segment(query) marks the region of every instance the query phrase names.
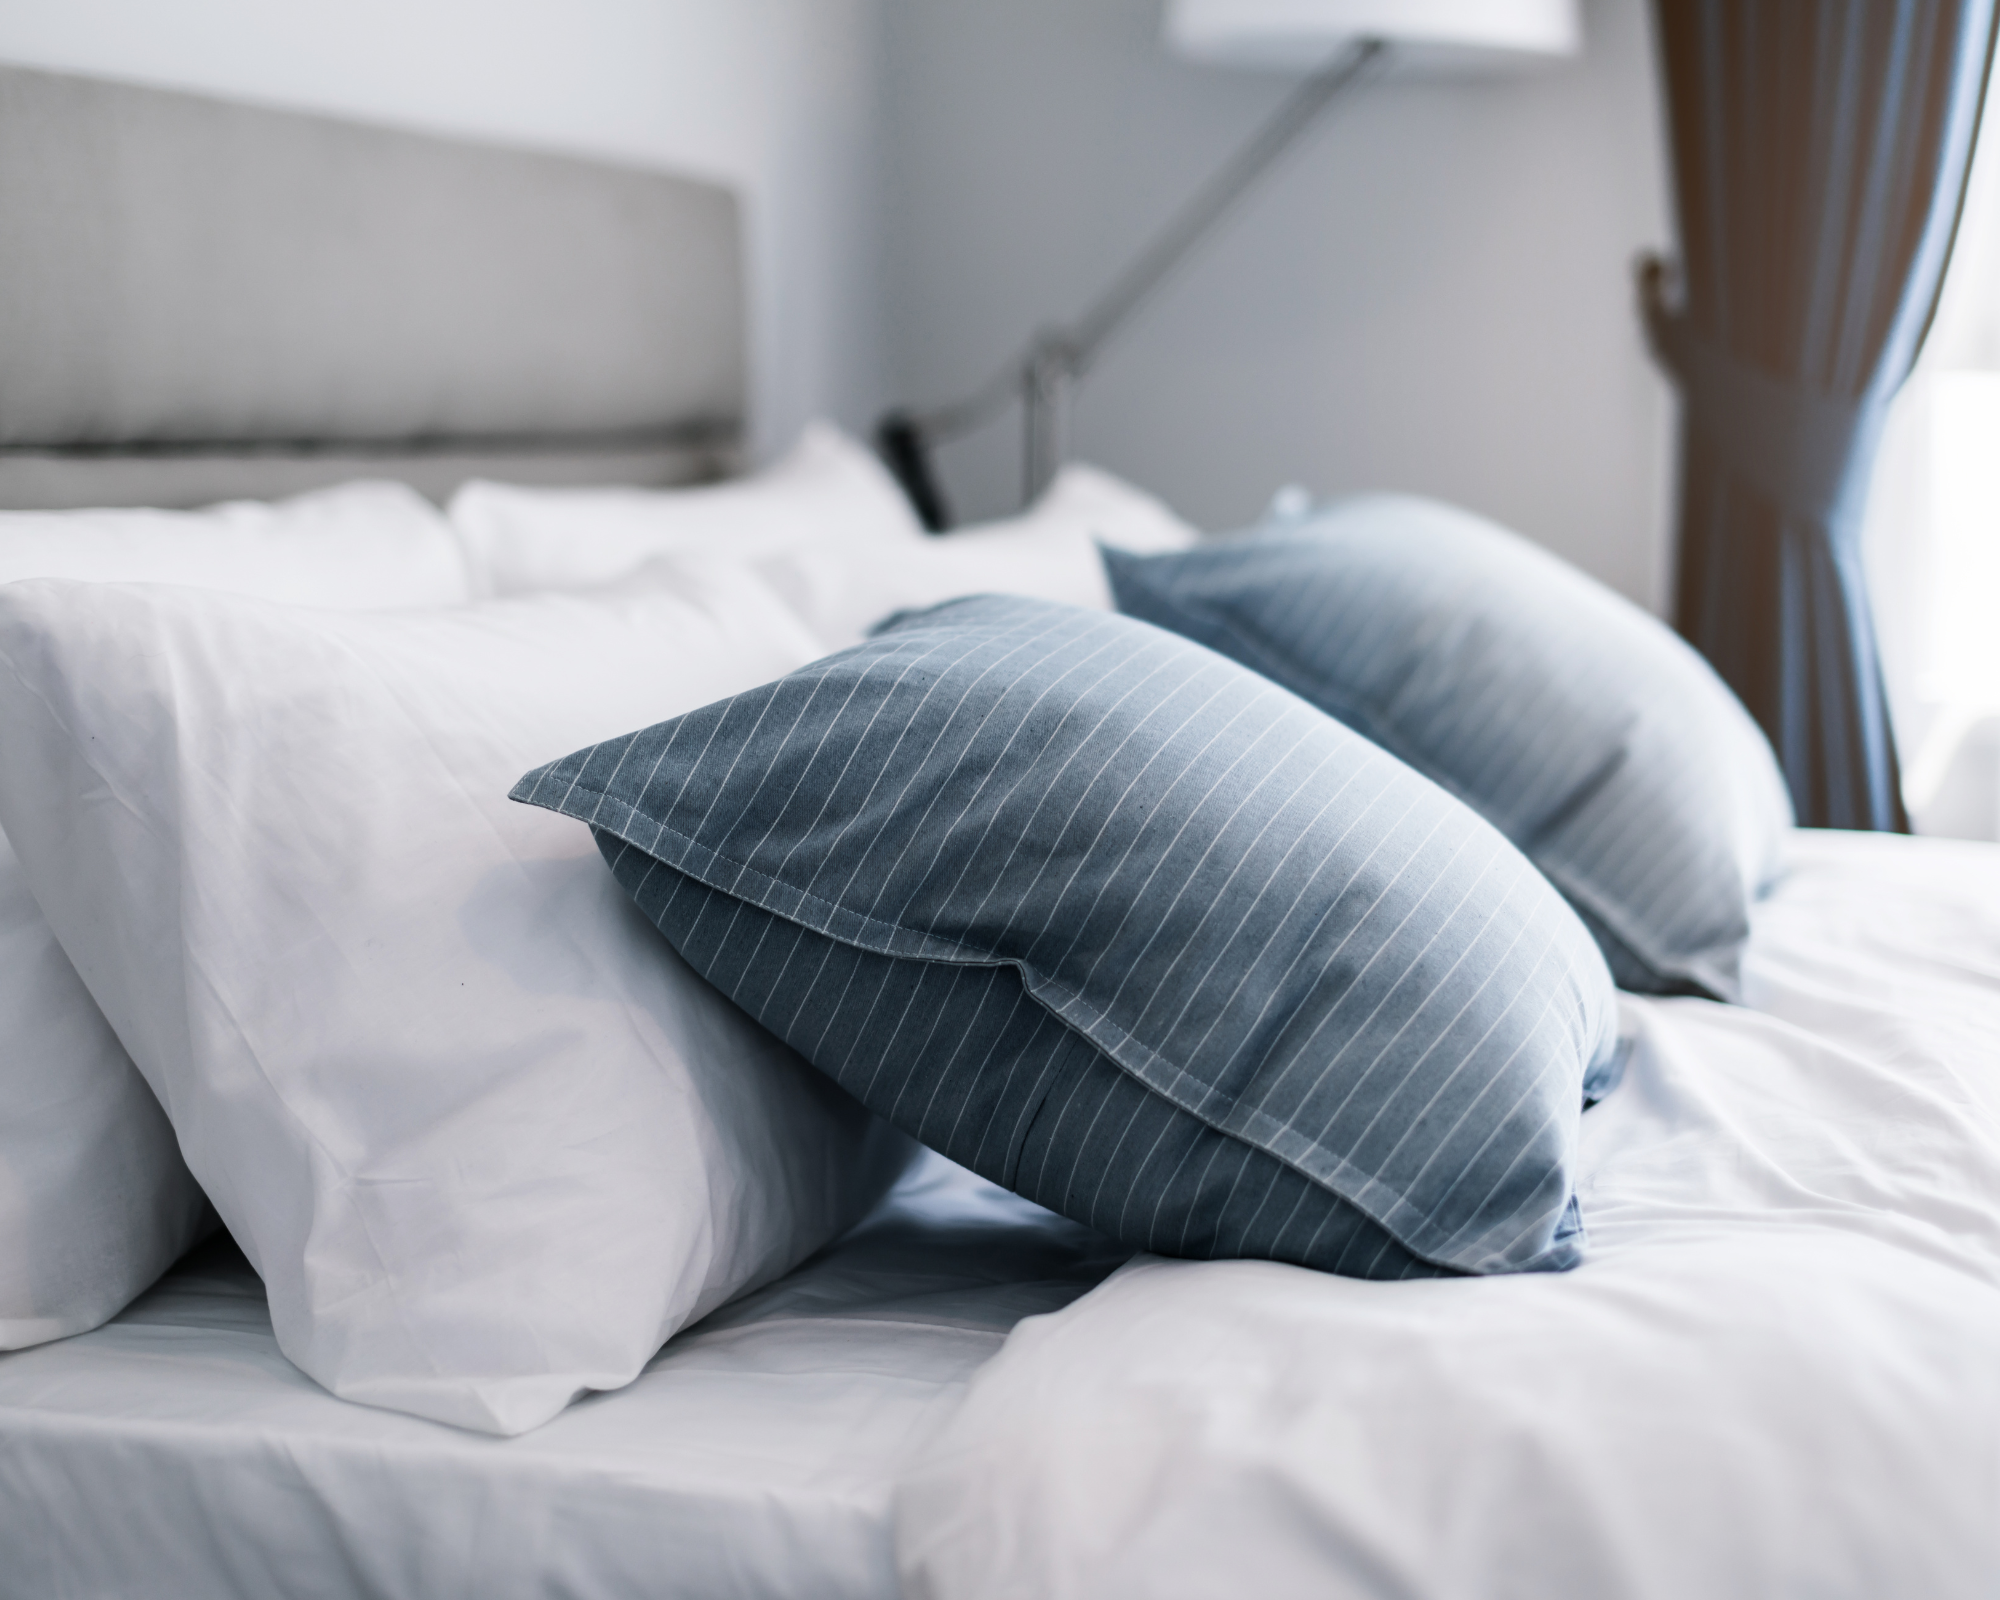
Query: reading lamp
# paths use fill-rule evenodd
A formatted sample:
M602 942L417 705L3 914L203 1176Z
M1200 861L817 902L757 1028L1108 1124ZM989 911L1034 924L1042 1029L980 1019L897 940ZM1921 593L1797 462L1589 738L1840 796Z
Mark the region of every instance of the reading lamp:
M1163 34L1170 49L1196 61L1306 73L1305 78L1266 123L1078 318L1037 332L1023 352L963 400L933 408L891 410L877 425L878 447L928 529L948 529L952 517L930 460L933 445L977 429L1019 398L1023 408L1024 501L1039 495L1064 459L1069 395L1105 345L1167 276L1342 93L1369 77L1442 77L1480 75L1577 53L1579 36L1576 0L1167 0Z

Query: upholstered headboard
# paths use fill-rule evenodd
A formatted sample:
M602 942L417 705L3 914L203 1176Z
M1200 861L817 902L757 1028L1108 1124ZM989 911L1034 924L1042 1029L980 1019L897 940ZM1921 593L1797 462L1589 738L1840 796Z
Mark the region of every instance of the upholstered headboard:
M713 474L734 459L745 405L743 276L737 203L728 190L675 175L474 144L60 74L0 67L0 507L195 503L233 495L269 495L363 474L401 478L436 496L475 472L529 481L676 482Z

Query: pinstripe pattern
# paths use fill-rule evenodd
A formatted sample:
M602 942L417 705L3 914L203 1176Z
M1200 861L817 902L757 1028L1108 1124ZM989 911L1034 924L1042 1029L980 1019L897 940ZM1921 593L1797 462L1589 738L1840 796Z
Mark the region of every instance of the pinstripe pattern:
M1581 1245L1568 1180L1584 1074L1611 1046L1610 984L1588 936L1524 857L1450 796L1294 697L1217 655L1135 621L1032 601L983 597L903 619L875 639L752 692L566 758L524 778L513 794L591 822L621 880L694 966L871 1107L982 1172L1135 1243L1192 1254L1267 1254L1364 1275L1564 1268Z
M1791 816L1784 784L1762 734L1706 663L1656 621L1554 558L1481 519L1442 504L1401 497L1365 497L1193 552L1148 558L1105 552L1119 609L1184 634L1271 677L1392 752L1478 810L1536 863L1583 917L1622 987L1735 999L1751 904L1774 875Z

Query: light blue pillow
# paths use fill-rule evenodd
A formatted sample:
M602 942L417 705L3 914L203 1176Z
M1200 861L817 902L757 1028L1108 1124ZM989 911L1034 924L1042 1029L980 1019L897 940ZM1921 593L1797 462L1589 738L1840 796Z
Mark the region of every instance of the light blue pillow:
M1284 690L1209 651L1141 622L1037 601L982 597L896 620L875 639L751 692L571 756L524 778L513 795L586 820L627 891L696 969L865 1104L947 1155L1043 1204L1140 1247L1187 1256L1256 1255L1369 1277L1567 1268L1580 1254L1570 1171L1587 1073L1610 1062L1615 1027L1609 975L1582 925L1519 852L1451 796Z
M1283 684L1435 780L1490 820L1548 876L1589 924L1620 986L1735 1000L1752 904L1775 877L1792 814L1788 792L1765 736L1708 664L1659 621L1555 557L1486 520L1437 502L1393 495L1345 500L1187 553L1147 558L1105 552L1118 609L1199 641Z

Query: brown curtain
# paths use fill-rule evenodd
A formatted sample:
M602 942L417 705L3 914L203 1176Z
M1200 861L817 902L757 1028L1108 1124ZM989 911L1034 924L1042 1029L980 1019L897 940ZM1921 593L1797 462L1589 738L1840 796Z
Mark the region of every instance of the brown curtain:
M1958 218L1994 45L1996 0L1656 0L1683 252L1676 268L1654 259L1642 268L1642 293L1653 345L1684 393L1677 625L1738 693L1773 741L1803 825L1908 831L1858 543L1868 479L1885 410L1912 366L1935 307Z

